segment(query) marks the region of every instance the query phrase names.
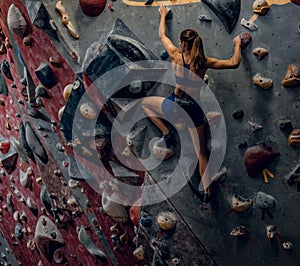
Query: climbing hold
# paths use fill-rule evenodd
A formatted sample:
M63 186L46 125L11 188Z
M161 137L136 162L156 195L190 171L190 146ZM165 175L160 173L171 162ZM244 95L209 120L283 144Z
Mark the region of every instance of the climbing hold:
M234 119L239 120L243 118L244 116L244 111L240 109L238 110L236 110L232 115Z
M7 53L7 50L5 46L1 41L0 44L0 55L3 55Z
M205 22L212 22L212 19L207 17L206 15L199 15L198 18L200 21Z
M295 147L300 147L300 129L294 129L289 135L288 139L288 143L292 146Z
M258 29L258 26L252 22L247 20L243 18L241 20L241 25L247 28L251 31L254 31Z
M221 113L219 113L221 112L211 111L205 114L206 120L209 125L213 125L221 116Z
M90 120L95 119L97 115L95 108L90 104L88 103L84 103L82 104L81 104L80 108L80 112L82 116Z
M291 121L288 119L280 119L278 122L278 126L281 131L285 131L289 133L293 130L293 126Z
M141 245L133 251L133 255L139 260L143 260L145 256L145 250L143 246Z
M263 126L257 123L250 121L248 121L249 127L250 125L251 130L253 133L257 131L262 129L263 127Z
M162 52L161 51L160 57L162 60L166 60L169 56L168 52L165 50Z
M49 96L47 92L45 87L41 85L38 85L35 90L35 95L36 99L38 97L49 98Z
M23 231L21 225L22 224L17 223L15 227L14 234L15 237L21 241L23 238L23 234L24 236Z
M31 38L29 36L25 36L23 39L23 44L26 46L31 46L32 42Z
M113 2L110 2L108 6L108 9L113 12L114 10L113 6ZM152 0L152 1L153 1L154 0Z
M278 233L277 227L274 225L267 225L266 227L267 235L268 239L272 239L272 238L276 237L276 236Z
M268 50L264 49L266 48L259 47L254 49L252 50L254 51L252 51L255 56L257 56L258 59L261 60L266 56L268 55Z
M80 0L80 5L83 12L84 13L89 16L93 17L98 16L102 13L106 5L107 1L105 0Z
M145 5L151 5L153 2L153 0L147 0L145 3Z
M25 128L23 123L22 120L19 126L19 135L18 140L20 144L21 147L27 156L34 162L35 162L34 154L33 153L26 140L26 137Z
M144 211L141 211L140 218L140 224L145 227L151 227L153 223L152 219L150 215Z
M59 109L58 114L58 118L60 121L63 115L63 111L64 112L66 106L63 106Z
M73 25L70 20L69 17L66 12L65 8L62 4L62 1L58 1L56 4L55 9L61 16L61 20L62 22L67 28L70 34L74 39L78 39L79 37L79 36Z
M257 14L262 15L266 14L270 7L270 6L266 0L256 0L253 4L253 12Z
M157 160L166 160L174 156L175 154L173 148L168 148L158 147L156 144L158 143L154 143L154 145L152 151L152 152L154 156Z
M11 4L8 10L7 17L7 23L10 30L15 34L21 38L23 38L25 33L27 29L27 23L21 12L17 6L13 4Z
M161 212L157 217L157 222L160 228L164 230L169 230L173 229L176 225L177 223L177 219L174 213L167 211L165 212Z
M20 184L25 188L29 188L31 191L32 187L32 178L34 175L32 167L28 167L27 171L25 172L27 173L23 173L20 169Z
M10 141L8 140L4 140L0 142L0 150L2 154L7 154L10 149Z
M130 207L129 211L129 215L130 219L134 226L138 227L140 219L141 207L142 199L140 198Z
M289 241L285 241L282 243L282 247L286 250L291 250L293 246L291 242ZM300 6L300 3L299 4Z
M65 244L64 240L62 235L56 226L47 216L43 215L41 216L40 216L37 222L35 231L34 240L39 251L49 262L51 262L53 258L54 252L59 248Z
M53 67L60 68L62 65L62 63L59 57L55 57L51 56L48 61L49 61L49 62Z
M278 157L280 153L275 151L269 146L268 146L264 143L260 145L255 145L248 148L247 149L244 154L244 161L246 169L247 172L250 177L255 177L262 173L263 170L269 165L274 162L277 157Z
M56 83L55 78L50 66L49 65L45 63L41 63L37 69L36 68L35 73L40 81L45 87L49 89L55 85Z
M10 42L9 38L6 37L5 40L5 44L4 42L6 49L12 49L12 46Z
M20 215L18 211L15 211L13 214L13 218L16 222L20 221Z
M68 84L64 87L63 94L63 98L67 101L71 93L73 88L73 84Z
M254 75L252 79L253 84L258 86L266 90L271 89L273 86L273 81L269 78L264 77L259 73L258 73Z
M14 80L11 73L10 68L10 66L7 60L5 58L1 64L1 70L4 75L9 79L13 81Z
M110 197L106 191L105 190L102 194L102 205L103 211L115 221L117 222L124 223L128 221L128 213L124 205L117 203L121 200L117 199L116 200L117 196L114 192Z
M41 142L32 128L29 122L26 122L25 125L25 137L29 147L32 151L42 162L46 164L48 161L48 156Z
M53 261L58 264L64 263L63 262L65 259L64 255L61 249L56 249L53 254Z
M80 227L77 227L78 238L80 242L87 250L90 253L98 260L102 263L108 263L106 255L93 243L86 230L83 226L78 226Z
M272 209L272 208L276 207L277 203L274 197L270 195L263 192L258 192L256 198L256 202L255 202L258 207L262 209Z
M222 0L203 0L204 3L210 8L211 8L223 24L228 33L232 32L238 20L240 13L241 5L241 1L239 0L224 1Z
M244 226L239 226L235 228L230 232L231 237L232 236L239 237L248 237L250 235L250 231Z
M241 48L244 49L247 47L252 40L252 37L250 33L248 32L244 32L240 35L241 39Z
M237 212L243 212L250 208L252 206L253 200L248 198L248 199L245 198L237 194L234 194L231 199L232 209L236 211Z
M285 76L283 80L282 81L282 85L285 87L291 88L295 87L300 86L300 73L299 68L297 65L293 64L289 64L287 68L287 71Z
M143 89L143 82L140 80L134 80L130 83L129 88L128 90L132 93L135 94L140 93Z
M26 204L31 211L35 212L39 209L38 208L34 200L30 197L28 197L26 201Z

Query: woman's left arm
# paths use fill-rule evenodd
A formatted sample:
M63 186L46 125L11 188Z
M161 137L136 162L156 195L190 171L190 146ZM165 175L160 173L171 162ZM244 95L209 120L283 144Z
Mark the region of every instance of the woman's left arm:
M159 33L159 37L164 47L168 53L171 58L172 59L178 50L178 49L168 37L167 38L166 31L166 15L171 11L164 6L162 6L159 8L160 16Z

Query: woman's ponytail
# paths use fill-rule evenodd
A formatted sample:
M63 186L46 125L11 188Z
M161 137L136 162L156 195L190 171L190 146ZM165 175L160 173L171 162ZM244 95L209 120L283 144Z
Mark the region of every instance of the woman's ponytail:
M203 44L201 37L198 35L197 35L194 40L191 50L191 70L195 72L196 73L204 67L205 63L205 57L204 53Z

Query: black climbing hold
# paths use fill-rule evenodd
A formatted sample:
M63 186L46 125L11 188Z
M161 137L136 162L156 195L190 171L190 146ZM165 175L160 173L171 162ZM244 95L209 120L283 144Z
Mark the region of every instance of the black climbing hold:
M41 63L37 69L36 68L35 73L42 84L48 89L52 87L56 84L55 79L55 78L52 71L50 66L49 65L45 63Z
M244 113L243 110L239 109L240 110L235 111L232 115L234 119L238 120L243 118L244 117Z
M241 1L239 0L203 0L204 3L210 7L217 16L220 19L228 33L232 32L239 18L241 5Z
M163 60L166 60L169 56L168 52L166 50L164 51L160 54L160 58Z
M3 94L4 96L8 96L8 91L6 82L4 77L0 71L0 94Z
M4 60L1 65L1 70L4 75L9 79L13 81L13 78L10 70L10 66L7 60Z
M145 5L151 5L153 2L153 0L147 0L145 3Z
M293 127L292 122L288 119L280 119L278 122L279 129L282 131L290 133L293 129Z
M172 19L173 15L172 9L171 11L170 9L168 13L166 16L166 20L168 20Z
M243 141L238 144L238 148L244 148L248 146L248 143L245 141Z

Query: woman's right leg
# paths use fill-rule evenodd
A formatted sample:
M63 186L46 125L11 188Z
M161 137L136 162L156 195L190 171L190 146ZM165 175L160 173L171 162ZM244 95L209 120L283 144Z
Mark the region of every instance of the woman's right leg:
M141 102L143 111L144 111L147 116L158 128L162 133L164 135L168 134L169 132L169 130L164 123L158 116L157 118L157 114L163 114L162 107L161 107L163 102L165 99L166 98L155 96L148 96L150 97L145 97Z

